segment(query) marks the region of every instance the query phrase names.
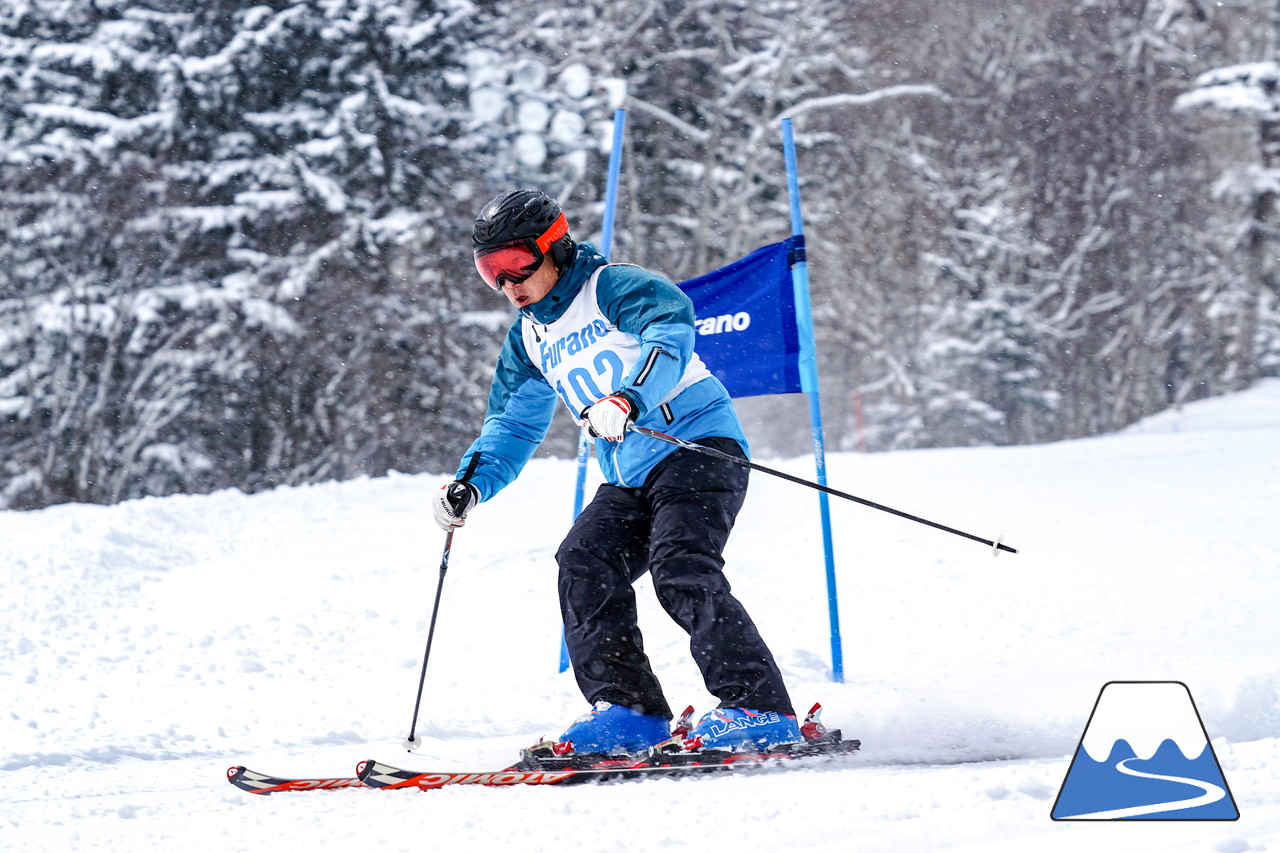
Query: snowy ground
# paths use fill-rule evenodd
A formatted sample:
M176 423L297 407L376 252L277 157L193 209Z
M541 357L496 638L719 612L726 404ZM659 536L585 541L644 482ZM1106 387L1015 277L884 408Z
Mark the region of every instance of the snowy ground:
M539 460L456 536L423 705L424 749L408 758L399 745L408 729L443 538L426 506L442 477L404 476L245 495L228 493L0 514L0 832L3 850L236 850L332 848L558 851L568 849L901 850L1259 850L1280 848L1280 523L1280 381L1164 414L1117 436L1032 447L832 456L828 476L836 487L988 537L999 533L1022 553L996 558L983 546L841 501L833 501L847 683L832 683L817 500L803 488L758 473L728 554L730 577L780 659L798 706L822 700L826 722L864 740L864 753L852 768L546 790L453 788L427 794L350 791L256 797L230 787L223 774L234 763L281 775L350 775L358 760L374 757L425 769L497 770L541 735L555 735L585 707L568 674L559 674L553 552L571 514L572 463ZM1100 687L1120 679L1181 680L1194 695L1242 815L1236 823L1054 823L1049 812ZM646 640L673 705L711 707L676 629L642 589ZM811 461L760 461L812 477Z

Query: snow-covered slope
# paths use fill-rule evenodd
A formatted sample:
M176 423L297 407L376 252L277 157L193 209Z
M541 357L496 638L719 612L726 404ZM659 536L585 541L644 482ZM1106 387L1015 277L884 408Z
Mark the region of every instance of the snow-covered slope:
M30 850L362 848L551 851L600 842L615 850L728 847L743 850L1137 849L1244 850L1280 845L1280 381L1270 380L1243 394L1194 404L1114 436L1034 447L941 450L829 457L829 480L837 488L1017 547L1021 553L994 558L984 546L842 501L832 502L846 682L831 682L825 580L814 492L756 473L728 554L730 578L780 659L798 706L823 701L826 721L865 742L858 766L848 769L567 789L447 790L425 795L348 791L262 798L236 791L223 778L231 763L280 774L348 775L359 759L375 757L431 769L496 770L541 735L555 735L585 707L568 674L560 674L553 554L572 512L572 462L536 460L517 483L479 510L455 538L419 726L426 745L412 759L398 746L408 729L443 541L426 504L444 477L404 476L281 490L251 497L232 492L0 515L0 666L6 697L0 716L0 848ZM1240 822L1117 827L1056 824L1048 813L1101 685L1119 679L1183 680L1195 698L1242 814ZM711 708L679 632L640 583L646 643L673 705ZM811 478L811 460L760 461Z

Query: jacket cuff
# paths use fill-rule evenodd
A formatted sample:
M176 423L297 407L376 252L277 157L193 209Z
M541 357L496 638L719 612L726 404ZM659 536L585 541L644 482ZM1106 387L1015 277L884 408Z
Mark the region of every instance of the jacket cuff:
M626 400L631 405L632 409L631 420L636 422L646 412L645 407L641 404L637 395L633 392L621 389L611 392L610 396L617 396Z

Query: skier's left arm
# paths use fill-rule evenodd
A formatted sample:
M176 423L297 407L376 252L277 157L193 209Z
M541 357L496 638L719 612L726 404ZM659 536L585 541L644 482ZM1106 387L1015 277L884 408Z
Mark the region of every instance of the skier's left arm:
M636 337L641 343L640 357L635 366L616 391L626 396L637 408L636 419L661 403L678 383L695 350L694 306L691 299L673 283L661 275L635 267L607 267L599 282L598 303L603 313L622 331Z
M516 478L547 434L558 399L557 395L528 357L522 339L520 322L516 321L510 329L500 352L489 394L487 410L481 433L460 460L457 477L462 478L472 455L480 452L480 462L470 479L477 492L477 502L487 501Z

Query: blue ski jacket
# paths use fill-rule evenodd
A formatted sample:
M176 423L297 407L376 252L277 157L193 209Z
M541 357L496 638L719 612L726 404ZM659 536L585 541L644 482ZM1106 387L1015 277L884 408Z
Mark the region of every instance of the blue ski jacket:
M694 351L694 311L691 299L667 278L634 265L609 265L591 243L579 242L573 260L546 296L522 311L508 331L498 359L482 430L459 464L457 477L461 477L472 455L479 450L481 458L471 480L486 501L516 478L546 435L558 401L564 404L576 421L582 409L609 394L621 391L637 405L636 423L690 441L716 436L734 439L749 453L744 433L726 388L704 367ZM606 481L622 487L641 487L653 467L678 447L631 431L620 442L596 441L597 458Z

